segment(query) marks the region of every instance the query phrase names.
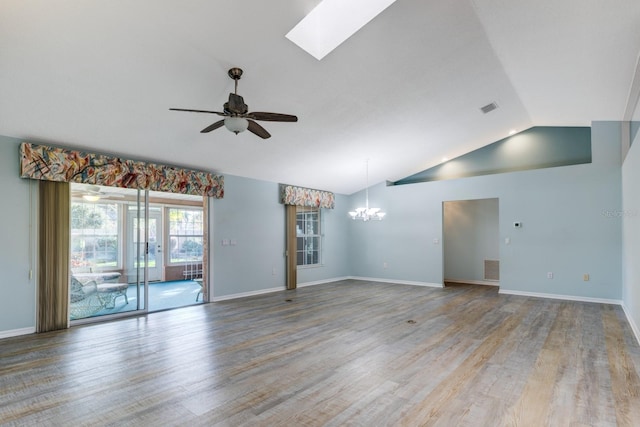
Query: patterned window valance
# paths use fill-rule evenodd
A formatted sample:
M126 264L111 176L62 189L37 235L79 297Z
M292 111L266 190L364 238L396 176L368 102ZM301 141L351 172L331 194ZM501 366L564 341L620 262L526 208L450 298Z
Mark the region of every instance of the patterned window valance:
M312 207L316 207L332 209L335 207L335 200L334 193L330 192L305 188L287 185L281 185L281 203L289 205Z
M222 198L224 194L224 177L210 173L130 160L90 153L28 143L22 143L20 147L21 167L21 178L63 182L72 182L107 186L197 195Z

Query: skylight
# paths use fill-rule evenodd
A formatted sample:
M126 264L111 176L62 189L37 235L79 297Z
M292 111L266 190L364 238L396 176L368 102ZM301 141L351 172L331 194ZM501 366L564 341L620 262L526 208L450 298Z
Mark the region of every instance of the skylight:
M369 22L389 6L396 0L322 0L315 8L292 29L286 36L290 40L317 59L320 60Z

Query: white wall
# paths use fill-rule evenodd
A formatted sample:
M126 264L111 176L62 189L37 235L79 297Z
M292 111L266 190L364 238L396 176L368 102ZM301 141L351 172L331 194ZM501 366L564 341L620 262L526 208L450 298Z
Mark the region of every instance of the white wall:
M622 208L618 215L622 219L623 233L622 285L622 297L625 310L632 323L636 337L640 342L640 218L640 134L638 134L626 157L622 170L622 181L623 203Z
M443 222L444 276L445 280L464 281L484 281L484 260L499 260L499 206L498 199L473 200L450 201L444 203Z
M30 280L29 272L33 267L31 261L30 252L35 258L35 244L29 241L30 231L30 208L29 197L30 181L19 178L19 140L11 138L0 136L0 179L1 184L0 197L3 202L0 211L0 235L2 239L0 250L0 337L21 334L35 331L35 302L36 298L35 275ZM35 185L33 199L35 203ZM35 228L31 235L35 237ZM33 213L37 210L34 204Z
M371 206L388 211L385 220L377 223L353 223L350 232L352 270L354 275L431 284L443 284L443 264L442 245L432 243L434 238L442 239L442 201L499 198L500 240L510 236L511 245L500 244L501 278L501 291L577 296L575 297L621 300L621 221L606 214L621 209L620 124L613 122L593 122L592 145L593 163L503 174L389 187L382 184L372 187L369 192ZM364 198L359 192L351 198L351 209ZM522 221L523 229L513 229L513 221ZM592 279L587 283L582 280L586 272ZM554 272L554 279L547 279L547 272Z

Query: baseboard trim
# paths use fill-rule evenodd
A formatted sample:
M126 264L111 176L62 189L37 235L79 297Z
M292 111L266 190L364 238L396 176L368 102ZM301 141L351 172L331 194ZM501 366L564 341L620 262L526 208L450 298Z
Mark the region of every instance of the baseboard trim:
M325 279L316 281L306 282L302 283L298 283L297 286L298 288L312 286L340 281L347 280L351 278L347 276L344 277L341 277Z
M410 285L427 287L444 288L443 284L425 282L411 281L391 279L379 278L366 277L354 276L350 276L346 279L366 281L380 282L392 284Z
M636 324L633 319L627 306L626 306L623 301L621 305L623 309L623 310L628 321L631 327L637 341L640 346L640 328Z
M275 288L271 288L258 290L228 295L218 297L214 296L211 300L211 302L217 302L247 297L264 294L286 290L286 287L277 287Z
M0 339L24 335L33 334L36 332L35 327L30 327L28 328L23 328L5 331L0 331Z
M500 285L498 281L491 281L473 280L451 279L444 279L444 282L464 284L480 285L489 286L497 286L499 287Z
M622 301L620 300L597 298L576 296L556 294L552 294L531 292L511 290L500 289L498 293L502 294L524 296L536 297L541 298L554 299L574 301L581 302L590 302L608 304L618 305L622 305Z

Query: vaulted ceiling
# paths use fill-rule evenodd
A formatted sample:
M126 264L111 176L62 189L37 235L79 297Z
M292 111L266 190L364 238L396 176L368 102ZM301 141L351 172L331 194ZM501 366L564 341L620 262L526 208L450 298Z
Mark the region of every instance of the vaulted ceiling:
M365 160L369 159L370 183L397 180L505 137L512 128L519 131L535 126L589 126L592 120L623 120L640 50L640 2L636 0L423 0L398 0L320 62L284 37L317 4L318 0L245 0L239 1L197 0L106 0L1 0L0 5L0 135L218 172L351 194L365 187ZM238 88L251 110L297 114L298 123L260 122L273 136L265 141L248 132L235 135L223 128L204 135L199 131L220 118L212 115L168 111L170 107L220 110L234 86L226 71L235 65L245 71ZM494 101L499 108L485 115L479 108Z

